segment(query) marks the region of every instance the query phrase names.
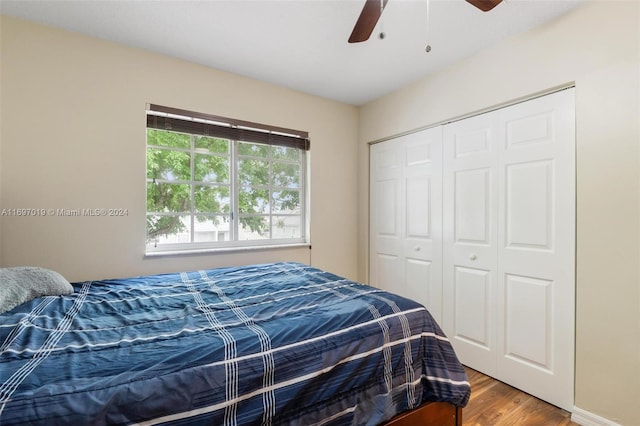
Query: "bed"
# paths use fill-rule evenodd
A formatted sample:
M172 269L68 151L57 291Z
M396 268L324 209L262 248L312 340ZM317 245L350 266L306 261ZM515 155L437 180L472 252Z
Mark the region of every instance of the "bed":
M460 424L461 410L471 395L467 376L444 333L425 308L415 302L300 263L287 262L78 283L73 284L73 294L37 297L0 315L0 425L22 424L84 424L331 425L426 424Z

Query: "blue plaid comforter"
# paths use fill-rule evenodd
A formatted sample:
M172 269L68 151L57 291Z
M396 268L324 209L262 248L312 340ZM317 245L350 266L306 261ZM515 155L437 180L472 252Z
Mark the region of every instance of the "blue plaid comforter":
M445 401L464 407L471 391L466 376L447 338L425 308L413 301L298 263L271 264L78 283L74 295L38 298L0 316L0 425L22 424L96 424L319 425L376 424L426 401Z

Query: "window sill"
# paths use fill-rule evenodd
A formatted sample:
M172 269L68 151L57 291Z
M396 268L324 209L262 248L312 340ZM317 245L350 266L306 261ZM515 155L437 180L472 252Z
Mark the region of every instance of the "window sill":
M311 243L294 243L290 244L268 245L246 246L211 248L203 248L179 250L162 250L147 252L144 254L144 258L151 258L169 256L185 256L196 255L219 254L223 254L245 252L266 251L273 250L297 248L307 248L311 249Z

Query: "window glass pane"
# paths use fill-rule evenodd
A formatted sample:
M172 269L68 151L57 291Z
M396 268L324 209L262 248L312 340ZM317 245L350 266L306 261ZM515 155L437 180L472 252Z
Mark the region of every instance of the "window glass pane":
M147 212L153 213L162 212L186 212L191 210L190 201L190 184L157 183L147 182Z
M228 154L229 152L230 141L226 139L215 138L211 137L199 136L195 136L195 147L198 151L203 149L213 153L219 153Z
M149 251L168 249L182 250L191 243L199 243L198 248L228 246L249 246L261 244L261 240L277 239L279 244L288 239L300 240L305 234L305 209L304 172L305 151L301 149L169 131L149 128L147 132L147 226L147 247Z
M194 242L209 242L230 241L230 222L228 216L218 216L212 217L196 216L194 224Z
M272 238L275 239L296 238L300 238L302 234L301 229L301 223L300 216L273 216L272 221L273 219Z
M300 166L297 164L288 163L274 162L272 166L273 186L292 188L298 188L300 185Z
M238 240L256 240L269 239L270 233L268 216L241 216L239 222L239 231Z
M159 179L172 181L177 180L190 180L190 157L189 153L185 152L161 149L148 148L147 153L147 179Z
M294 161L298 161L300 157L300 150L296 148L285 147L279 146L272 146L272 158L276 159L280 159Z
M249 187L241 187L238 192L238 211L241 213L269 213L269 190L265 189L260 189Z
M244 155L257 157L261 157L265 158L268 157L269 151L269 145L251 143L247 142L238 142L238 155Z
M274 191L272 198L272 212L275 213L300 214L300 192L297 190L282 190L280 191Z
M270 180L269 177L269 162L267 161L250 159L240 159L238 163L239 183L243 185L268 185Z
M173 243L187 243L191 241L191 224L189 216L171 215L147 215L147 243L150 245Z
M147 129L147 141L148 145L164 146L169 147L190 149L190 135L154 129Z
M230 188L227 186L194 186L194 199L196 212L203 213L230 213Z
M212 155L195 154L194 161L194 181L210 182L225 183L229 183L229 157Z

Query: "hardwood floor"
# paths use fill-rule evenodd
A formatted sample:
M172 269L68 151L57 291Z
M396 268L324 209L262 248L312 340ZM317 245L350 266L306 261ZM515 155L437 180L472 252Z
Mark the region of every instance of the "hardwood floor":
M570 420L570 413L547 403L474 370L466 368L471 385L471 397L469 403L463 410L463 426L510 425L543 426L556 426L579 425Z

